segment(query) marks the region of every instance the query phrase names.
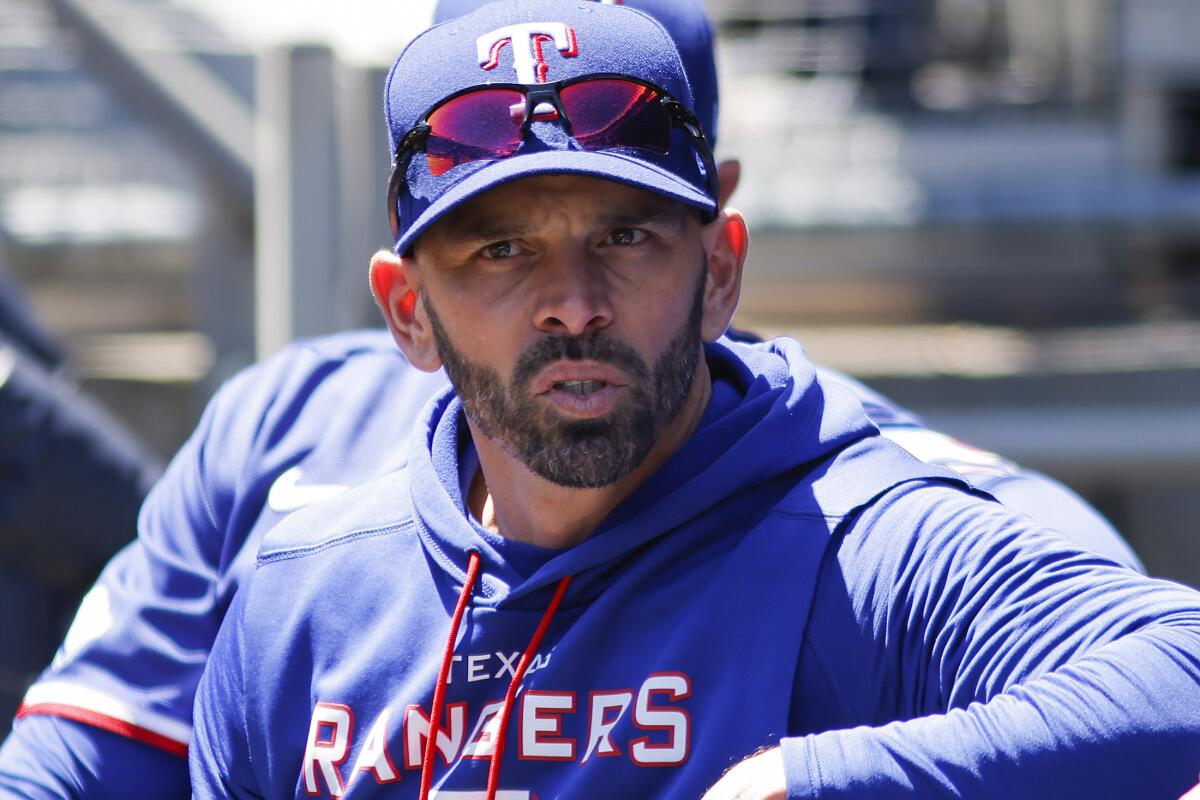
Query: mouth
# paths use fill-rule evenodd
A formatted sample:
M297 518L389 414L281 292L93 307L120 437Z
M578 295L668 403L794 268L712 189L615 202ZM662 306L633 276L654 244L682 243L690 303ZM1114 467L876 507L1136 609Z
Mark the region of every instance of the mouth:
M605 381L588 379L589 380L568 380L555 383L553 387L555 390L560 391L580 397L586 397L601 390L609 385Z
M561 362L546 370L535 384L534 393L560 413L571 417L584 418L596 418L609 413L615 408L621 395L621 390L628 384L628 380L622 372L611 365L593 362Z
M571 361L563 360L545 368L533 382L532 389L535 394L561 392L576 396L587 396L611 387L623 387L630 381L623 371L608 363L592 361Z

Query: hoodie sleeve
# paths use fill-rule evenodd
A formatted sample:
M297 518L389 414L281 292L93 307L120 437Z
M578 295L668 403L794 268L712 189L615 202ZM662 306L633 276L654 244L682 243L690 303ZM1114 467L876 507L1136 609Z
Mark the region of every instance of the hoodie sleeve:
M996 505L946 487L917 485L895 489L843 525L822 570L798 673L792 731L811 733L782 740L790 798L999 798L1176 798L1195 782L1200 763L1200 595L1180 585L1149 579L1076 548L1066 540Z
M79 775L94 776L97 784L128 793L121 776L150 770L167 755L166 773L174 769L178 783L186 783L186 753L195 688L222 618L243 573L252 566L254 549L247 545L272 479L304 450L269 445L293 424L289 406L301 407L311 387L338 362L305 345L295 345L266 363L249 368L224 386L211 401L196 429L147 498L138 517L138 538L111 560L83 602L53 663L27 692L14 729L0 755L0 791L31 793L34 785L46 796L76 796L57 787ZM60 727L33 721L46 716L72 721ZM114 734L130 740L130 747L117 747L110 742ZM41 758L23 758L27 752L41 752ZM137 767L139 756L148 766Z

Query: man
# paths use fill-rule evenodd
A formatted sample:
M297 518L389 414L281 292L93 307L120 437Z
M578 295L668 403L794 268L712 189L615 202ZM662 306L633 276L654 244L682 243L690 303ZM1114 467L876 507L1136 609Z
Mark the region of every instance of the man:
M952 468L1010 508L1028 514L1043 525L1059 530L1087 548L1136 570L1145 571L1136 555L1103 517L1067 488L1041 474L1018 467L995 455L963 444L927 428L918 418L856 381L830 370L822 370L823 378L840 382L859 395L871 418L888 436L923 460ZM700 0L624 0L624 4L653 15L669 32L680 51L697 104L697 115L711 142L716 142L718 114L718 85L711 24ZM722 207L728 202L740 183L741 165L735 157L718 162L719 188ZM435 22L444 22L461 16L484 4L484 0L441 0L435 10Z
M124 776L137 774L140 797L173 797L186 791L185 747L189 736L193 691L215 631L243 574L251 567L260 536L292 510L405 465L407 432L425 400L445 386L442 377L412 370L385 333L359 332L298 344L229 383L213 401L195 433L145 507L138 541L121 554L84 604L59 658L29 693L18 729L0 754L0 796L91 797L126 796ZM921 427L918 421L857 384L852 385L875 422L921 457L954 468L1013 507L1066 532L1109 558L1136 566L1136 558L1098 516L1064 488ZM662 19L686 55L705 130L716 123L716 87L709 26L699 3L688 0L626 0ZM444 20L480 4L445 1L438 10ZM721 164L723 196L736 186L734 164Z
M397 251L372 260L371 285L395 339L416 367L447 370L454 388L425 407L403 470L296 513L264 539L253 576L235 597L199 687L190 762L196 797L308 796L497 797L700 797L708 797L971 796L1175 796L1188 786L1200 748L1200 597L1076 550L880 437L850 393L822 384L793 342L744 347L720 338L736 306L747 237L739 215L718 210L714 163L691 112L692 95L669 36L649 18L627 8L534 0L492 5L417 37L392 68L386 109L396 155L391 202Z

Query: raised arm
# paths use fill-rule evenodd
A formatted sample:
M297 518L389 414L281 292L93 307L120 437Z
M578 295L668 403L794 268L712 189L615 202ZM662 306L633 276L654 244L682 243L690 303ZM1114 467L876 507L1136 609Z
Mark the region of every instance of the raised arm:
M1029 527L1029 520L951 489L928 486L895 490L842 528L823 568L793 693L791 738L734 766L705 796L705 800L781 800L788 798L1139 798L1174 800L1194 782L1200 758L1200 595L1184 586L1149 579L1074 548L1057 534Z
M1029 528L1028 520L947 488L924 487L892 493L848 524L834 556L824 567L801 675L813 685L803 694L828 697L826 702L796 707L794 730L811 732L783 741L789 797L1001 797L1176 798L1193 782L1200 759L1200 595L1184 586L1145 578L1074 548L1054 533Z

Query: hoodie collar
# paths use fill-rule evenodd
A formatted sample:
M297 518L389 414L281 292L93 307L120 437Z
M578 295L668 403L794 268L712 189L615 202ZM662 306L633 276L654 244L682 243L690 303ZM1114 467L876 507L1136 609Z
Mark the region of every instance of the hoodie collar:
M722 340L705 347L713 381L724 384L713 395L728 398L731 387L736 400L711 404L694 434L585 541L554 556L528 577L522 576L464 510L458 462L461 438L469 435L460 399L450 390L431 400L412 441L409 483L417 528L428 553L455 585L462 585L470 551L481 554L482 572L476 592L477 604L488 605L519 597L551 585L566 575L578 575L623 557L628 552L675 529L739 493L824 456L875 430L857 403L840 398L832 409L798 343L783 339L751 347Z

